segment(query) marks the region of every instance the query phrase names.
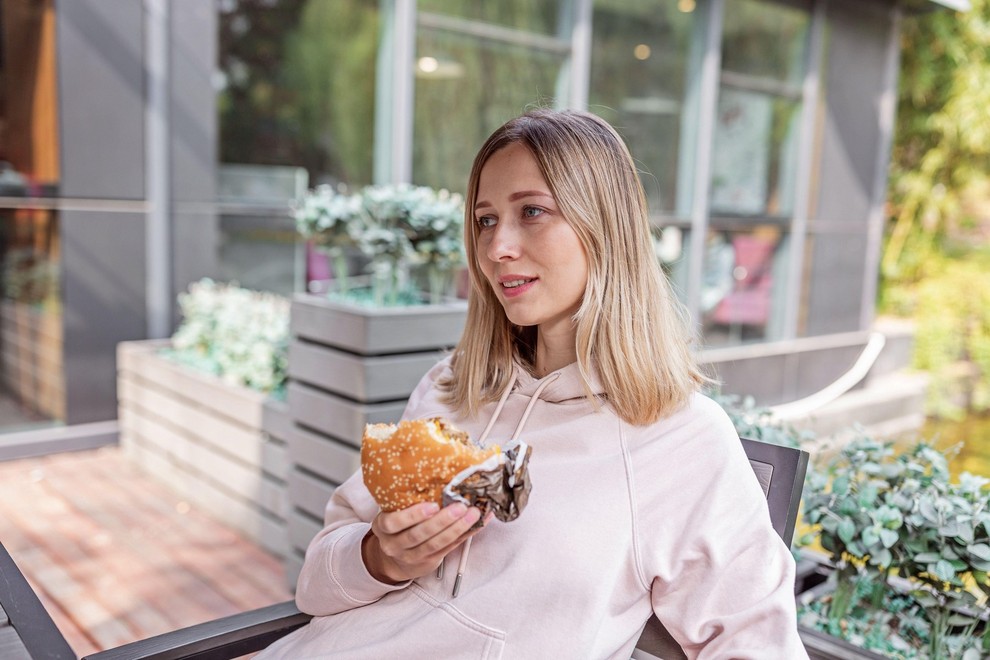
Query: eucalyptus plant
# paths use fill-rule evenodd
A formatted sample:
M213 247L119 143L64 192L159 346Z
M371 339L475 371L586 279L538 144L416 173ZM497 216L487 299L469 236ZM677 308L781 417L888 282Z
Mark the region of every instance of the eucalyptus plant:
M365 187L354 194L336 193L324 186L309 192L294 206L299 233L316 244L339 249L355 246L369 263L375 304L397 304L410 278L409 272L413 267L425 270L431 302L437 302L445 292L453 270L464 262L462 246L464 221L463 198L459 195L427 187L400 184ZM339 291L347 278L347 273L335 272Z
M871 608L879 610L890 591L890 583L894 575L907 580L909 594L924 613L929 625L928 641L930 658L977 657L990 649L990 632L978 643L971 638L987 617L986 600L990 593L990 494L985 487L990 480L963 473L958 483L951 483L945 454L924 441L897 452L893 444L862 435L844 447L821 471L813 471L804 495L804 518L813 530L801 540L802 545L817 540L835 565L835 589L827 613L833 628L838 628L862 593L868 593Z
M346 291L349 279L347 260L347 250L357 244L357 240L361 236L362 218L360 198L335 191L330 185L321 185L307 193L304 197L293 205L293 212L298 233L324 250L330 259L337 285L341 291Z

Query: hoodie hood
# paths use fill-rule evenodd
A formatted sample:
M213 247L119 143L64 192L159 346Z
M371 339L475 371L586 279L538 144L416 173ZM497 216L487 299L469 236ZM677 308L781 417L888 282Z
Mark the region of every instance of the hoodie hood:
M512 391L529 397L533 396L545 381L552 380L549 384L544 387L539 398L544 401L552 403L561 403L579 400L586 400L587 392L577 362L572 363L548 374L542 378L535 378L518 360L515 364L516 378ZM604 396L604 389L598 377L597 371L592 364L589 384L592 393L598 396Z

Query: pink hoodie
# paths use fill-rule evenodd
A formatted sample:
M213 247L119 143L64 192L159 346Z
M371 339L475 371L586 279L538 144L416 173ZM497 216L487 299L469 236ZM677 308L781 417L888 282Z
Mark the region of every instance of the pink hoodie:
M336 490L326 509L326 526L309 546L295 597L300 610L316 615L311 623L274 644L257 659L352 658L629 658L647 619L655 612L690 658L807 658L796 629L793 558L771 526L766 501L728 417L717 404L697 393L679 413L647 427L631 426L617 417L607 404L597 411L586 397L575 363L540 381L518 367L517 380L489 436L492 444L507 441L540 383L548 379L519 438L534 448L529 468L533 486L527 508L517 520L505 524L494 519L474 540L458 598L450 596L461 548L448 555L443 580L430 575L394 587L379 582L368 573L361 559L361 542L378 510L358 472ZM435 381L450 368L446 359L430 371L411 396L404 418L446 416L477 439L496 405L491 403L477 419L462 419L441 402Z

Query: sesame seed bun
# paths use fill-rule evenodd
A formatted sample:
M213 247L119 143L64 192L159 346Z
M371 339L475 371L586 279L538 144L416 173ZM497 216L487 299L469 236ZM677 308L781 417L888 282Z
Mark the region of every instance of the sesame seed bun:
M472 444L467 434L440 417L431 419L403 421L398 424L366 424L361 447L361 462L364 483L383 511L388 512L400 510L421 502L435 502L442 505L442 489L462 470L482 462L500 451L498 446L481 449Z

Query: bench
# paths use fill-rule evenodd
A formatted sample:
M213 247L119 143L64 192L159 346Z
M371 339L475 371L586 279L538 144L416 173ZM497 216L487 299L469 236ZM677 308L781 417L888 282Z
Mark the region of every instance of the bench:
M277 639L307 623L311 617L301 612L289 601L185 628L88 655L82 660L227 660L265 648ZM4 660L78 660L76 656L58 630L42 604L0 542L0 657ZM809 456L805 451L744 439L743 446L766 496L774 529L789 546L792 539ZM634 660L648 660L660 657L670 660L685 657L654 616L647 625L633 655Z

